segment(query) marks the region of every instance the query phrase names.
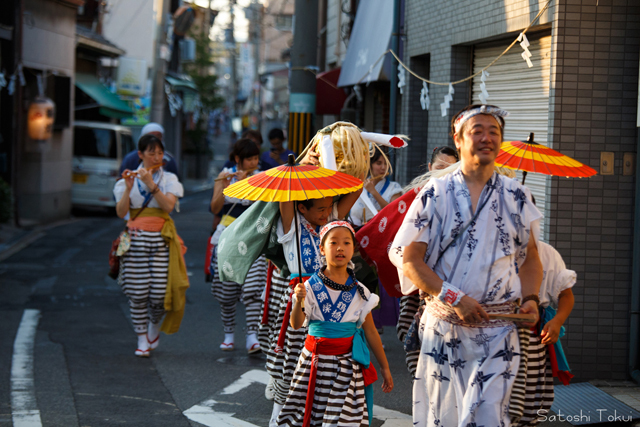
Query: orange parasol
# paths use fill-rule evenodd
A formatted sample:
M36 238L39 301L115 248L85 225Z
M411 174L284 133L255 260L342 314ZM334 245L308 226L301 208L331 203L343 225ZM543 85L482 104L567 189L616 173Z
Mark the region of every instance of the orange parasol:
M316 199L350 193L358 190L363 184L360 180L343 173L320 167L308 165L302 165L294 166L292 154L288 164L273 168L233 184L224 190L224 194L230 197L251 200L258 200L268 202L283 202Z
M308 165L300 165L296 166L294 156L290 153L288 163L268 170L233 184L226 188L223 192L226 196L241 199L270 202L294 202L294 212L297 212L297 201L330 197L353 192L358 190L363 186L363 182L347 174L320 167ZM298 217L294 215L296 219L295 223L296 241L300 243ZM301 257L299 253L298 262L299 273L302 273Z
M523 171L523 185L527 172L531 172L554 176L577 177L590 177L597 174L596 170L554 150L537 143L533 139L535 134L531 133L526 141L506 141L502 143L500 152L495 161L496 165L510 169Z

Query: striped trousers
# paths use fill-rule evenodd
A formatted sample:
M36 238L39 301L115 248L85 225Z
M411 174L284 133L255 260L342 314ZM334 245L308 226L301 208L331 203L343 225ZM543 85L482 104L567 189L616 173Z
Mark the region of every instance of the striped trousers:
M212 289L212 293L221 306L221 315L225 333L232 333L235 331L236 315L236 304L241 301L245 305L246 319L246 331L247 335L258 332L261 316L261 308L262 304L261 295L266 284L267 266L266 258L262 255L252 265L248 273L244 284L240 284L233 282L222 282L219 276L217 262L217 252L212 258L211 271L213 272Z
M271 282L270 293L263 303L260 313L264 314L264 304L268 304L267 323L259 326L258 338L262 351L269 357L269 353L272 342L277 339L280 329L280 325L276 324L278 314L280 306L280 302L283 294L289 291L289 282L286 277L283 277L277 269L274 269L271 278Z
M156 323L160 322L165 313L164 304L167 283L169 259L169 250L160 232L151 232L139 230L131 231L131 243L130 248L121 258L119 277L119 282L124 292L128 296L131 316L134 329L137 334L146 334L149 321Z
M283 405L289 392L294 371L298 363L299 358L302 351L307 334L307 327L302 327L296 330L287 324L284 348L281 352L275 352L281 325L283 324L286 307L290 298L291 293L291 289L288 285L281 297L278 312L275 323L275 333L270 345L269 351L267 355L266 367L267 371L275 380L274 391L275 393L274 402L278 404Z
M525 396L522 404L524 408L522 416L518 422L516 427L535 426L540 422L540 414L547 414L553 404L554 396L554 388L551 363L546 346L541 343L542 337L534 330L529 330L529 343L527 363L527 373L525 385Z
M413 319L419 308L421 302L420 301L419 295L403 295L400 300L400 309L399 318L396 326L397 338L403 343ZM405 352L405 361L409 372L412 377L415 377L420 351L420 350Z

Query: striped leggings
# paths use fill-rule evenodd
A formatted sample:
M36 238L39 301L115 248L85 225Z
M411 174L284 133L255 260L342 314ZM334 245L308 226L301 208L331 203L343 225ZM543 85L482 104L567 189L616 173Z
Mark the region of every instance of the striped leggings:
M262 302L261 298L263 290L266 285L267 267L267 261L263 254L253 264L248 273L244 284L240 284L233 282L224 282L220 281L217 264L217 254L212 257L211 271L213 272L212 289L212 293L221 306L221 315L225 333L233 333L235 330L236 304L240 301L245 305L246 319L246 331L247 335L257 333L261 318L261 310Z
M396 329L398 338L403 344L408 331L416 313L418 311L421 301L418 295L403 295L400 300L400 313ZM420 350L405 352L405 361L409 372L412 377L415 377L420 351Z
M169 259L169 250L160 232L151 232L138 230L132 232L130 249L121 258L119 277L119 282L124 292L129 299L130 312L134 329L137 334L143 334L147 332L148 322L159 323L165 313L164 304L167 283Z

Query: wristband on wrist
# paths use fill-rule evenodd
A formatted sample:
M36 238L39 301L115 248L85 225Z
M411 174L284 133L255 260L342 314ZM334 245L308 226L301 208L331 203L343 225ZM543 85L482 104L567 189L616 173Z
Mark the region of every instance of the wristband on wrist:
M159 187L156 183L156 185L155 189L151 191L151 194L154 195L159 191Z
M522 299L521 305L522 305L526 302L531 300L536 302L536 304L539 308L540 304L540 300L538 296L539 295L531 294L526 296Z
M457 305L465 294L459 289L444 280L440 294L438 295L438 299L443 303L452 307Z

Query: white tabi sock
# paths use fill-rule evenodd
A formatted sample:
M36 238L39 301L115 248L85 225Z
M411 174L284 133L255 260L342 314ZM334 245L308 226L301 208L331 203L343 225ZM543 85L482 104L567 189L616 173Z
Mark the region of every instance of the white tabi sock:
M277 427L277 418L283 407L283 405L280 405L276 403L274 403L272 414L271 418L269 422L269 427Z

